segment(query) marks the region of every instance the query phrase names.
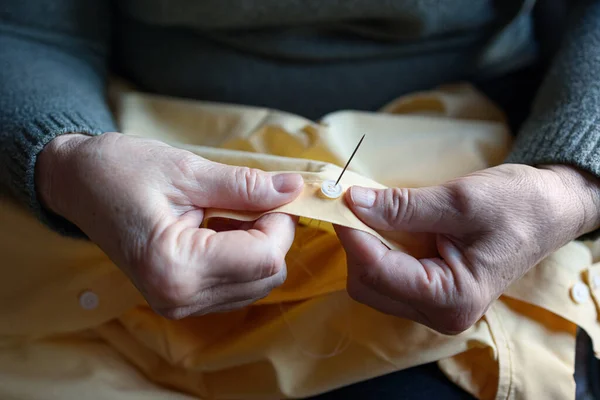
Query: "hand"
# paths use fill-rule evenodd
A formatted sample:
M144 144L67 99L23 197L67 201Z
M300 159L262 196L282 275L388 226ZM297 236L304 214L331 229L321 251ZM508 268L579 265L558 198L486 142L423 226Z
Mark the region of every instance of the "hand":
M413 320L443 333L454 334L466 330L484 314L491 303L512 283L549 254L570 241L600 226L600 187L594 179L568 166L549 166L540 169L521 165L503 165L466 176L439 186L415 189L371 190L352 186L346 197L349 206L362 221L378 231L430 232L439 252L433 258L417 259L401 251L391 251L372 235L338 226L336 230L348 256L348 292L356 300L386 313Z
M58 137L45 147L36 163L36 186L46 207L73 222L123 270L144 296L151 307L165 317L175 318L229 310L245 306L265 296L275 287L285 282L286 272L284 258L294 239L295 222L290 216L279 214L266 215L245 228L220 232L200 228L206 207L242 210L268 210L292 201L301 191L303 183L301 176L293 174L273 176L259 170L221 165L157 141L130 137L115 133L107 133L96 137L73 134Z

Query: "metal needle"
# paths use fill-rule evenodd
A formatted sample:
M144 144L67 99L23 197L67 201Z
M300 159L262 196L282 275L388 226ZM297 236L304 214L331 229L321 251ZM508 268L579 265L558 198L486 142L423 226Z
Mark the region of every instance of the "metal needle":
M347 162L342 171L335 184L336 187L337 185L341 179L347 168L357 151L366 135L367 134L364 134L357 145Z

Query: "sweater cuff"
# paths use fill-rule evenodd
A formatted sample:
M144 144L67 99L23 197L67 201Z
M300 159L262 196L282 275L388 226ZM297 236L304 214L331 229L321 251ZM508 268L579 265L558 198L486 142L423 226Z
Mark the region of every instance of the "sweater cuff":
M77 238L86 238L85 234L73 223L43 207L37 195L35 181L35 167L38 155L46 145L59 135L71 133L78 133L92 135L98 135L113 129L102 130L97 122L77 112L70 113L53 113L33 119L14 128L19 131L15 135L14 147L9 156L11 161L8 165L8 173L13 192L20 204L27 205L29 209L37 219L52 230L66 236Z
M559 164L569 165L590 173L594 176L600 178L600 118L582 119L580 115L562 115L556 118L545 118L545 123L538 120L534 120L527 122L518 136L511 153L504 162L509 163L525 164L532 166ZM600 237L600 229L589 233L579 238L581 240L594 240Z

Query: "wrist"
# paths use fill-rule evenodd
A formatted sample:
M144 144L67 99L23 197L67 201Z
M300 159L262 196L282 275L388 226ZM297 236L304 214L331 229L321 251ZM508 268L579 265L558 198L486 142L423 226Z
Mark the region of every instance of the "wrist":
M69 219L68 210L72 208L69 204L69 192L72 191L71 187L70 177L75 169L74 158L78 151L79 146L92 137L82 134L72 133L58 136L45 146L38 156L35 167L35 189L38 195L40 202L43 207L56 214Z
M572 166L566 165L546 165L539 168L549 171L556 177L561 184L559 190L564 191L565 196L572 204L566 206L572 206L577 215L573 218L577 218L579 222L577 226L576 238L599 228L600 228L600 179L584 171Z

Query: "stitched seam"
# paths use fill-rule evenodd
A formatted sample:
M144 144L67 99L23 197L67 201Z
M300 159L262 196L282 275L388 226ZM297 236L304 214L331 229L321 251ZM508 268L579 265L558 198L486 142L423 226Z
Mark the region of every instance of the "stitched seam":
M498 325L501 331L506 345L508 358L508 372L509 370L508 379L508 388L507 393L505 399L509 399L513 397L512 394L514 388L513 381L514 370L514 366L512 358L512 350L508 336L501 317L499 315L494 308L494 310L498 323Z
M498 350L498 370L499 374L497 391L495 396L496 400L505 400L509 399L513 388L513 370L511 352L507 338L506 331L500 320L499 314L496 310L496 302L489 309L486 316L492 336ZM506 366L507 373L504 375L501 363L504 360L502 346L504 346L507 354L506 359L507 368ZM500 398L500 393L503 387L506 387L506 394Z

